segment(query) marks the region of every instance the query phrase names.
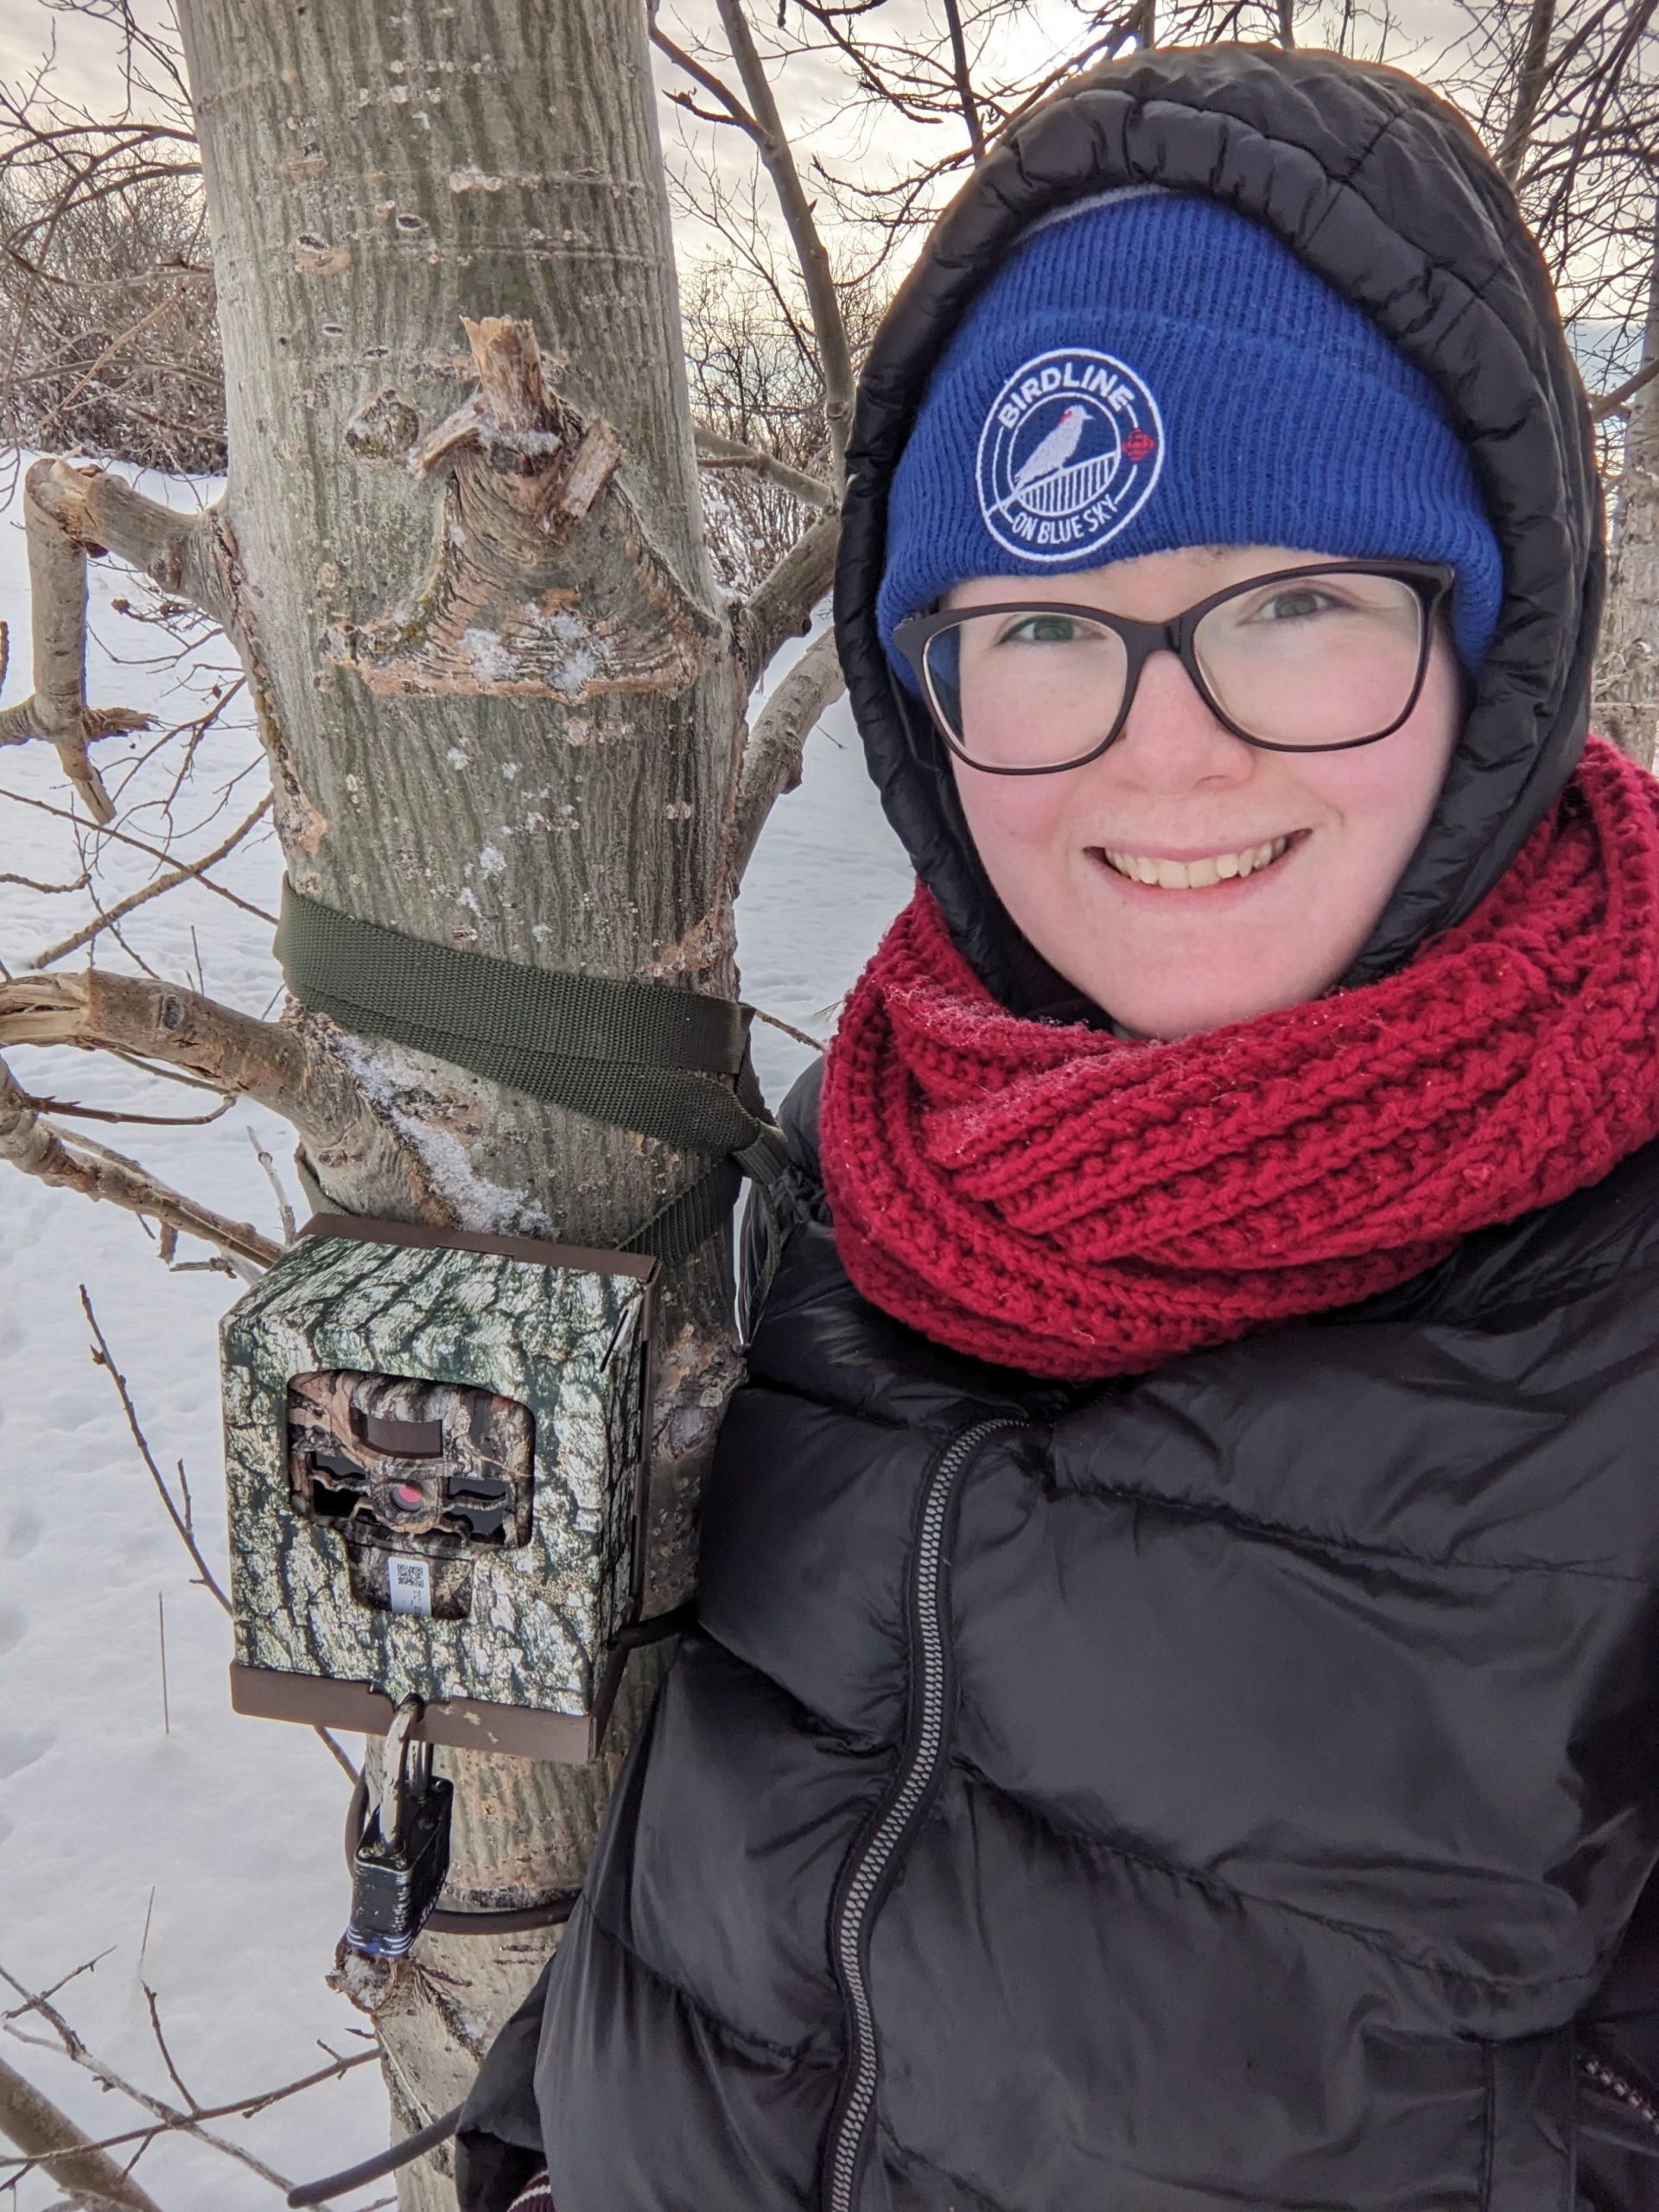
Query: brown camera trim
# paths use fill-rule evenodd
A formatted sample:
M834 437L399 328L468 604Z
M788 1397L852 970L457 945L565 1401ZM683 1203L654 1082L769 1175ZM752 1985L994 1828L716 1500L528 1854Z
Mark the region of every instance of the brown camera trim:
M644 1615L652 1471L652 1411L654 1401L657 1352L656 1305L663 1264L655 1257L555 1242L326 1212L310 1217L298 1234L419 1249L457 1249L504 1256L533 1264L626 1276L639 1282L643 1287L640 1447L632 1510L634 1541L627 1611L619 1630L633 1627ZM600 1729L609 1700L601 1690L595 1701Z
M503 1255L535 1264L565 1267L584 1272L626 1275L652 1287L662 1269L657 1257L527 1238L325 1212L309 1217L298 1234L417 1248L460 1249Z
M429 1704L411 1734L416 1738L452 1747L569 1764L584 1764L597 1756L620 1669L616 1662L626 1655L614 1652L607 1662L594 1711L590 1715L567 1715L462 1698ZM230 1668L231 1706L239 1714L385 1737L397 1707L392 1697L365 1681L341 1682L324 1677L250 1667L234 1662Z

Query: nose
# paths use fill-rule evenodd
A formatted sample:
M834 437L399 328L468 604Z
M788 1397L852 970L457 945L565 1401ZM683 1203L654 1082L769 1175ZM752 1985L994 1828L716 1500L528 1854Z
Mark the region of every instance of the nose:
M1247 781L1257 765L1255 751L1227 730L1211 711L1174 652L1160 649L1145 660L1123 728L1097 765L1121 783L1127 779L1143 789L1173 796L1200 787L1211 790Z

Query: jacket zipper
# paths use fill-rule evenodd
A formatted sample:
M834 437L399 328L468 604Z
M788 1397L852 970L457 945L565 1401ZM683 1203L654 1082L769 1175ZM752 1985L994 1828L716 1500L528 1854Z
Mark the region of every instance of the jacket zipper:
M1656 2136L1659 2138L1659 2107L1603 2059L1581 2050L1579 2055L1579 2069L1590 2081L1610 2094L1640 2119Z
M879 2048L865 1969L865 1945L887 1877L942 1772L946 1750L949 1587L944 1553L953 1505L965 1470L982 1444L993 1434L1027 1425L1007 1418L976 1423L955 1435L935 1465L924 1495L911 1580L912 1700L906 1751L885 1801L855 1849L833 1910L830 1945L849 2019L849 2061L830 2129L825 2159L823 2212L854 2212L855 2194L879 2080Z

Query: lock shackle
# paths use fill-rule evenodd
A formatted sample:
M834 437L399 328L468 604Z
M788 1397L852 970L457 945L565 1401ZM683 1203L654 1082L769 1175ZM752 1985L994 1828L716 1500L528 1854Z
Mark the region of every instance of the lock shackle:
M424 1701L413 1693L399 1702L384 1741L381 1799L376 1812L382 1836L394 1848L402 1843L410 1801L424 1796L431 1773L431 1744L411 1738L424 1713Z

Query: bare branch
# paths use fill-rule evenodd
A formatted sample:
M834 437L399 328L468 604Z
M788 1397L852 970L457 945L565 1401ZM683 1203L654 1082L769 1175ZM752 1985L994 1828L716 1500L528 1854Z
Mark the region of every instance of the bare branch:
M105 2148L91 2144L76 2126L4 2060L0 2058L0 2132L16 2145L29 2165L39 2166L75 2205L104 2212L160 2212L156 2202L109 2157Z
M950 42L953 70L964 123L976 163L983 159L986 149L984 135L973 89L970 67L964 37L958 0L943 0Z
M149 717L130 709L91 710L86 697L86 549L67 533L41 497L54 463L36 462L24 478L24 524L30 584L34 690L29 698L0 714L0 746L41 739L55 746L67 777L79 793L94 823L107 823L115 810L88 750L98 739L150 727Z
M114 2091L153 2115L154 2124L125 2131L84 2145L84 2153L101 2154L131 2144L142 2150L167 2133L188 2133L242 2164L271 2186L286 2194L292 2183L243 2147L212 2130L206 2123L232 2117L251 2118L282 2101L379 2059L378 2050L351 2054L280 2088L211 2107L195 2106L182 2111L124 2078L91 2052L67 2018L51 2003L48 1993L36 1994L2 1965L0 1976L25 2002L7 2018L14 2020L20 2012L34 2012L50 2026L64 2055L92 2076L106 2090ZM119 2198L87 2196L90 2204L114 2203L120 2212L157 2212L151 2201L130 2183L130 2195ZM51 2167L46 2156L31 2153L18 2160L0 2160L0 2165L12 2168L3 2185L8 2187L38 2164ZM19 2039L35 2044L42 2039L24 2037Z
M208 1565L195 1537L188 1484L182 1488L183 1505L175 1503L140 1424L125 1376L117 1366L85 1285L79 1287L80 1303L94 1340L93 1363L108 1372L121 1403L129 1429L170 1520L194 1564L200 1579L226 1613L231 1610L229 1599Z
M1592 422L1601 422L1625 410L1630 401L1659 374L1659 355L1646 363L1614 391L1593 397L1590 412Z
M233 626L233 560L227 531L213 509L194 516L175 514L101 468L82 469L49 458L34 463L24 477L23 505L30 588L34 688L30 697L0 714L0 746L41 739L53 744L95 823L107 823L115 810L89 751L98 740L150 727L149 716L125 708L92 709L86 694L87 560L111 549L231 631Z
M79 375L67 393L54 402L42 421L41 429L48 428L93 383L100 371L120 352L174 307L185 286L180 283L141 316L109 342Z
M170 864L174 857L163 849L106 823L99 825L99 836ZM9 804L22 805L71 823L79 823L80 818L71 810L21 792L7 791L1 795ZM262 910L232 891L207 877L198 877L203 887L264 921L272 918Z
M117 1367L84 1285L79 1286L80 1303L94 1338L93 1362L109 1373L119 1397L130 1434L168 1516L197 1570L198 1578L227 1614L232 1611L229 1599L206 1561L194 1534L193 1503L184 1463L178 1461L179 1501L175 1502L143 1432L125 1377ZM359 1772L329 1732L320 1726L313 1730L346 1775L355 1783ZM262 2110L264 2104L295 2092L284 2089L251 2106L239 2105L222 2107L220 2112ZM175 2072L173 2077L199 2116L215 2117L214 2113L201 2114ZM326 2076L317 2075L296 2086L304 2088ZM292 1217L284 1204L285 1222L291 1224ZM269 1166L268 1155L260 1155Z
M0 983L0 1049L16 1045L67 1045L115 1052L197 1076L218 1092L256 1099L293 1123L313 1151L363 1157L383 1152L395 1141L378 1120L346 1069L297 1028L257 1020L181 987L96 969L77 976L29 976Z
M757 1007L753 1009L754 1018L779 1030L796 1041L820 1052L825 1050L825 1041Z
M262 1266L270 1264L280 1249L248 1224L233 1222L160 1183L134 1161L57 1131L43 1120L0 1060L0 1158L52 1186L73 1188L93 1200L104 1200L144 1217L167 1222L177 1230Z
M163 2032L156 1993L148 1984L141 1984L146 2001L154 2037L170 2079L178 2090L193 2118L200 2116L202 2108L199 2101L182 2080Z
M806 630L813 609L831 584L839 532L839 516L829 513L814 524L776 565L741 612L739 646L741 658L751 688L757 682L784 639Z
M744 752L732 822L726 879L734 886L741 881L775 800L799 785L804 744L821 714L844 687L833 631L827 631L810 645L778 685L758 717Z
M701 109L691 109L702 119L733 123L760 143L762 134L755 118L719 78L671 39L653 20L650 34L652 42L717 102L722 111L719 117L710 116Z
M741 0L717 0L718 10L755 124L761 157L772 178L795 250L812 316L825 395L825 412L838 487L844 475L845 448L851 425L855 379L851 354L828 255L797 168L790 143Z
M277 1204L285 1243L293 1243L298 1233L295 1215L278 1178L271 1155L261 1144L256 1130L250 1125L246 1132L259 1165L268 1179Z
M804 504L823 511L834 511L837 501L829 486L773 456L725 435L710 426L700 423L695 425L696 449L703 466L744 467L766 478Z
M111 470L48 460L35 463L25 480L36 503L71 542L90 555L110 553L147 575L169 596L185 601L235 639L238 631L239 569L233 540L221 505L218 503L193 512L178 512L149 499Z
M1514 103L1497 156L1497 165L1511 186L1517 184L1531 138L1547 78L1549 48L1555 16L1555 0L1532 0L1524 45L1516 81Z
M198 1127L208 1125L223 1117L237 1102L232 1097L224 1097L214 1109L204 1114L182 1116L153 1115L125 1110L103 1109L48 1096L29 1096L25 1102L38 1113L56 1117L92 1120L109 1124L138 1124L157 1127ZM76 1138L77 1145L85 1141Z
M182 863L123 899L67 938L34 957L25 966L40 972L91 941L139 906L189 881L202 881L206 870L225 858L270 811L273 800L268 792L256 808L213 849L196 861ZM277 918L251 906L247 909L276 927Z

